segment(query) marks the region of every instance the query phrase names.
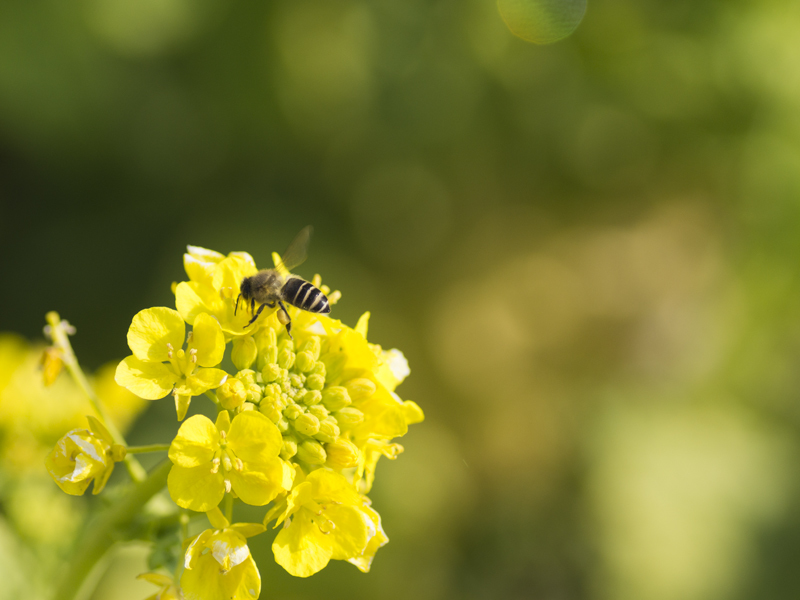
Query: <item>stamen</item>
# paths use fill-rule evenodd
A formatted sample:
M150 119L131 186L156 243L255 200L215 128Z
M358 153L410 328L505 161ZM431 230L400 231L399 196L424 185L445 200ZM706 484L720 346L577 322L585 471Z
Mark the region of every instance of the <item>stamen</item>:
M230 480L226 479L225 478L224 483L226 493L230 493L232 488Z
M238 471L242 471L243 469L243 461L239 458L237 457L234 462L234 468Z
M215 457L212 461L212 466L211 473L215 474L218 473L220 464L220 459Z
M193 337L193 331L190 331L187 336L187 345L192 343Z
M225 471L230 471L232 468L232 462L230 458L227 454L225 454L222 459L222 464Z

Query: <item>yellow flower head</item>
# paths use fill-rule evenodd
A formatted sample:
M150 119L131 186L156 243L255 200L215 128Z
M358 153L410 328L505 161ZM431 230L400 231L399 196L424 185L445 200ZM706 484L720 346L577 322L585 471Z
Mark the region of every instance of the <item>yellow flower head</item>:
M217 506L226 492L233 492L245 503L259 506L267 504L279 494L291 488L293 472L278 456L281 446L281 436L274 424L261 414L254 411L241 412L231 421L227 411L221 411L215 423L203 415L196 415L186 420L181 426L169 449L169 457L173 463L168 480L168 488L173 499L180 507L205 512Z
M142 398L153 400L161 398L172 392L175 397L178 420L183 420L192 397L199 395L222 384L228 376L222 369L213 368L221 362L224 354L225 342L219 323L206 313L198 315L186 342L187 348L183 350L185 331L184 320L177 311L164 307L157 307L141 311L135 315L127 335L128 344L133 354L122 361L116 369L116 382Z
M81 429L72 430L59 440L46 460L47 469L59 487L65 492L71 495L82 495L94 479L93 494L98 494L105 486L114 468L114 462L123 460L125 452L123 447L114 445L110 435L103 425L92 417L88 417L91 430Z
M220 529L207 529L192 540L186 551L184 565L185 569L181 578L181 589L186 600L219 600L223 598L231 600L256 600L260 594L261 586L260 574L247 546L246 537L260 533L265 529L261 526L254 524L235 524L228 527L225 521L225 527Z
M227 257L217 252L194 246L188 246L188 251L184 256L184 267L191 281L179 283L175 289L177 310L186 322L193 324L199 315L204 314L212 315L219 323L227 339L248 335L258 327L257 323L245 329L250 318L245 310L235 311L235 303L242 279L257 272L254 260L247 252L232 252Z
M369 507L368 503L342 475L326 469L319 469L314 471L301 483L296 486L288 497L266 515L265 524L277 516L276 527L288 520L276 537L272 547L276 561L294 576L308 577L323 569L330 560L348 560L366 572L377 549L388 541L380 525L380 519L377 513Z

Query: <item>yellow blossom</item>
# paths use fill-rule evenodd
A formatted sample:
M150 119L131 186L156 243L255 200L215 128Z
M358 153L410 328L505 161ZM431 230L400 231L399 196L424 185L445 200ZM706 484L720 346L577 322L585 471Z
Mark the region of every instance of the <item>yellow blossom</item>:
M380 526L380 519L344 476L327 469L322 468L312 472L303 482L296 485L289 496L270 511L265 518L265 524L277 517L276 527L282 523L287 522L276 537L272 547L276 562L294 576L308 577L324 568L330 560L349 560L363 571L368 570L376 549L388 541Z
M261 524L245 523L229 524L219 511L213 511L207 514L215 529L207 529L191 540L185 554L184 565L185 569L181 578L181 587L185 600L255 600L260 595L261 583L260 575L248 548L246 538L263 532L265 528Z
M57 484L62 490L71 495L83 495L91 482L95 482L93 494L98 494L105 486L114 468L114 462L122 460L126 454L123 447L114 445L110 435L100 422L92 417L88 417L91 430L81 429L72 430L59 440L46 461L46 467Z
M215 423L203 415L195 415L183 423L169 449L169 457L173 464L168 480L168 488L173 499L180 507L206 512L217 506L226 492L233 492L245 503L259 506L267 504L280 493L291 488L293 472L278 456L282 445L281 435L273 423L257 411L246 411L239 414L231 421L227 411L221 411Z
M180 587L176 584L172 578L164 574L148 572L139 575L137 578L153 584L160 588L159 592L147 598L146 600L185 600L181 592Z
M164 307L157 307L141 311L135 315L127 335L128 343L133 354L122 361L117 368L115 381L141 398L152 400L159 399L172 392L175 397L178 420L183 420L192 397L199 395L222 384L227 377L225 371L215 368L222 360L225 348L225 340L219 324L215 319L207 314L200 314L194 321L193 331L188 335L186 351L182 348L185 334L184 320L177 311Z

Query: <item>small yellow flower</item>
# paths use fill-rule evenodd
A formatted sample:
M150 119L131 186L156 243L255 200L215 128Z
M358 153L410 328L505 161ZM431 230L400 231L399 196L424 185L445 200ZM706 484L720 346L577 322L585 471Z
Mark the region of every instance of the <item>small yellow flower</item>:
M171 577L163 574L149 572L138 575L137 578L153 584L160 588L159 592L147 598L146 600L185 600L181 592L180 588Z
M72 430L59 440L53 450L46 459L46 467L57 484L63 491L71 495L82 495L94 479L93 494L98 494L105 486L114 468L114 462L122 460L125 454L124 448L114 444L110 435L103 425L93 417L88 417L91 430L81 429Z
M207 314L200 314L194 321L193 331L188 336L186 351L182 347L185 334L184 320L177 311L164 307L157 307L141 311L134 317L127 336L129 346L134 354L122 361L116 369L116 382L142 398L152 400L159 399L172 392L175 397L178 420L183 420L192 397L199 395L222 384L228 375L224 370L213 368L221 362L225 348L225 340L219 324L215 319Z
M380 525L380 519L376 512L370 508L366 499L357 492L344 476L327 469L322 468L312 472L303 482L296 485L289 496L270 511L265 518L265 524L277 517L276 527L285 521L289 522L277 535L272 547L276 562L294 576L308 577L323 569L330 560L349 560L363 571L368 570L376 550L388 541Z
M181 587L186 600L255 600L260 594L261 582L260 575L247 545L246 538L264 533L264 525L251 523L238 523L231 525L217 508L206 513L214 529L207 529L192 540L187 549L184 562L185 569L181 578Z
M191 281L179 283L175 288L176 306L180 314L187 323L194 324L199 315L204 314L213 315L219 323L227 339L251 334L260 324L256 323L245 329L250 317L247 310L235 310L235 303L242 279L257 272L254 260L247 252L232 252L226 257L215 251L189 245L188 252L184 256L184 267Z
M217 506L226 492L234 492L244 503L260 506L267 504L279 494L291 488L294 471L278 457L282 444L281 432L263 415L254 411L246 411L239 414L231 421L227 411L221 411L215 423L203 415L195 415L183 423L170 447L169 457L174 464L168 477L168 488L173 499L179 506L197 511L206 512Z

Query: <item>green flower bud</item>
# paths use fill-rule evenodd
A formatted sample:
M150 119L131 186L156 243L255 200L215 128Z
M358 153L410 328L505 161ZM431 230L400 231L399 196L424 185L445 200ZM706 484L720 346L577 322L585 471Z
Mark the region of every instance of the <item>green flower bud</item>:
M263 391L260 385L256 383L252 383L246 386L246 400L255 403L259 403L263 396Z
M304 435L313 436L317 434L321 425L319 419L313 415L309 414L302 414L295 419L293 423L295 430Z
M304 440L298 447L296 457L300 460L309 464L316 464L321 465L325 463L327 459L327 455L324 449L320 443L314 440Z
M320 375L324 378L326 375L326 369L325 364L321 362L317 362L311 372L311 373L316 375Z
M335 412L350 405L352 401L348 391L345 387L339 386L331 386L322 391L322 402L328 410Z
M290 350L281 350L278 354L278 364L284 369L290 369L294 364L296 357L294 353Z
M277 364L269 363L262 369L261 373L264 383L271 383L277 380L281 377L282 370Z
M259 411L270 419L273 423L277 423L282 417L282 413L279 407L272 403L262 403L259 407Z
M340 438L325 445L327 460L326 464L331 467L338 470L348 468L357 467L361 454L357 446L352 442L346 439Z
M279 385L275 383L269 383L264 388L263 397L268 398L272 400L280 398L282 393Z
M322 398L322 394L317 390L310 390L305 392L301 399L302 403L307 406L311 406L319 404Z
M306 388L314 390L322 390L325 384L325 377L321 375L317 374L312 374L307 377L305 384Z
M275 424L281 433L286 433L289 429L290 426L288 421L285 417L281 417Z
M291 403L284 409L283 414L286 418L293 421L299 417L303 413L303 409L298 406L297 404Z
M345 407L334 413L333 415L340 427L345 428L352 427L361 423L364 419L364 414L358 409L351 407Z
M283 351L289 351L294 352L295 348L294 342L289 338L285 338L278 344L279 353Z
M317 361L319 358L321 348L321 344L319 336L312 336L302 344L301 351L310 353L313 360Z
M329 416L329 412L322 404L316 403L309 407L308 412L318 418L318 419L323 420ZM310 392L306 394L309 395L315 392Z
M285 436L283 440L282 448L280 452L280 456L285 460L289 460L291 458L297 453L298 447L297 441L293 438L289 436Z
M305 373L311 371L314 367L316 363L312 353L307 351L304 351L297 354L295 364L296 368L300 371Z
M304 383L305 377L292 372L289 376L290 385L294 388L302 388Z
M224 409L233 409L243 404L247 398L246 390L244 384L238 379L229 377L216 391L217 397Z
M329 443L334 442L340 433L340 430L334 419L329 418L319 423L318 432L314 435L318 440ZM308 417L313 415L304 415Z
M232 343L231 359L238 370L249 369L251 365L256 361L258 351L256 343L252 336L245 336L243 337L235 338Z
M365 378L355 378L348 381L345 385L352 400L355 401L368 398L374 394L376 390L376 386L374 382Z
M257 410L257 406L251 402L245 402L239 407L238 412L243 412L251 410Z
M256 383L256 374L254 370L248 369L242 369L237 373L235 377L247 386L247 385Z

